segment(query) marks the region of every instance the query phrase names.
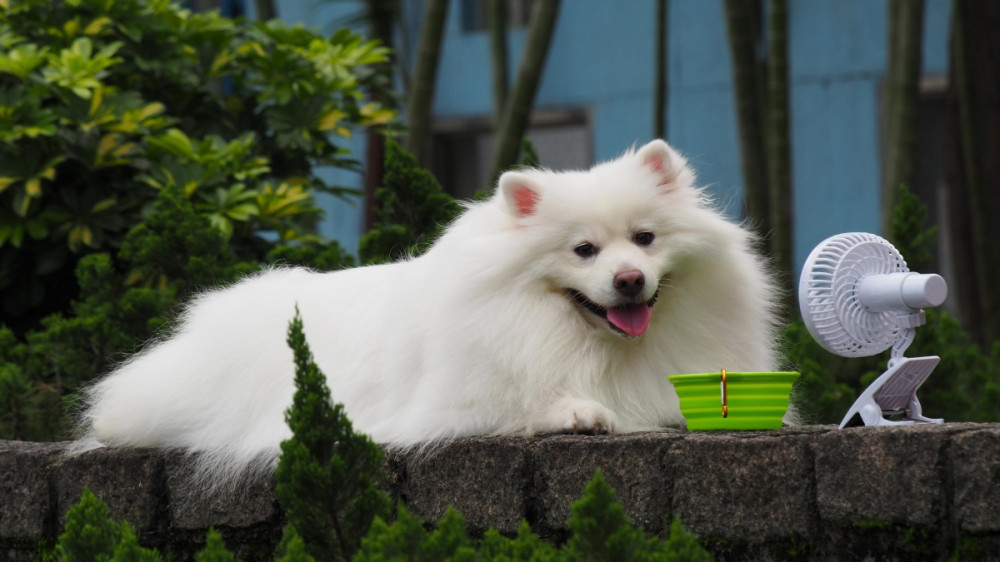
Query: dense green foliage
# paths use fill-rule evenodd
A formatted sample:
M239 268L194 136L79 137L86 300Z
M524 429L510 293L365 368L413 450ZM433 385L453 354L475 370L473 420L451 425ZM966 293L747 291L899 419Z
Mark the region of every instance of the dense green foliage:
M294 352L296 390L292 405L284 416L294 435L280 445L282 451L276 473L278 497L284 508L288 523L303 540L307 551L318 560L351 560L374 517L387 517L390 511L390 499L377 486L383 480L381 451L366 435L356 433L341 404L332 402L325 377L315 364L305 339L301 317L297 312L288 329L288 343Z
M395 112L364 100L365 90L386 99L387 50L344 29L327 39L300 26L226 19L213 12L192 13L167 0L71 0L55 3L45 0L7 0L0 11L0 316L20 336L50 312L63 311L77 294L73 273L81 256L97 251L115 252L130 229L148 216L158 191L174 187L225 237L227 246L244 260L259 260L277 243L315 240L316 192L345 195L349 190L325 183L315 172L317 166L357 167L341 142L355 125L387 125Z
M952 421L1000 421L1000 341L990 350L985 350L975 343L954 317L942 310L926 310L927 323L917 329L914 342L907 352L908 356L939 355L942 361L917 393L925 415ZM801 372L801 379L796 391L802 412L811 423L839 423L860 392L886 369L889 351L868 358L843 358L827 352L816 343L800 320L789 325L785 332L786 357L791 366ZM903 186L894 215L892 241L913 271L928 272L936 231L926 226L928 210L911 191Z
M84 256L76 266L81 298L73 302L69 311L45 317L40 328L19 339L10 329L0 327L0 438L51 440L65 436L66 402L72 404L77 389L92 378L108 371L112 365L158 334L167 330L181 303L195 291L230 282L261 267L257 263L240 261L230 250L223 234L209 223L175 187L162 190L148 218L129 232L117 254L97 253ZM305 245L277 247L263 260L333 269L352 264L350 259L337 244Z

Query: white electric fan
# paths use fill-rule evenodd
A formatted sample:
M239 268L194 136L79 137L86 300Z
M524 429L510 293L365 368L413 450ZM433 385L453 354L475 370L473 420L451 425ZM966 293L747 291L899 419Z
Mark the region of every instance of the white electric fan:
M947 284L940 275L910 272L904 259L892 244L878 236L866 233L845 233L828 238L813 250L804 265L799 284L799 303L804 322L814 339L830 352L847 357L871 356L893 347L887 368L858 398L842 421L839 427L910 424L919 422L942 423L941 419L924 418L916 392L941 359L936 356L907 358L902 355L912 342L917 328L927 322L923 308L939 306L947 296Z

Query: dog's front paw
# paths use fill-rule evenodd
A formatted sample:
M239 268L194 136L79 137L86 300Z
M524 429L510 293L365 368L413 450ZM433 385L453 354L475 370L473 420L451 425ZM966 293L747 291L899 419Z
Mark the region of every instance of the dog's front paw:
M544 421L538 429L541 432L557 432L581 434L606 434L614 431L615 425L615 414L609 409L595 401L587 399L565 397L556 402L546 415Z

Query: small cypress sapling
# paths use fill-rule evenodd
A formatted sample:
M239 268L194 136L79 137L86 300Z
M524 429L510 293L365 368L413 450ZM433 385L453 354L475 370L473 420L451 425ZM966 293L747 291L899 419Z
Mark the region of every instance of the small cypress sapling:
M283 536L275 552L275 562L315 562L315 559L308 553L302 537L298 534L293 525L289 524L285 526Z
M449 507L441 521L437 525L434 531L430 532L421 550L422 558L429 561L436 560L452 560L457 562L463 560L476 560L476 551L468 537L464 517L457 511Z
M583 560L605 560L609 562L621 560L635 560L645 549L645 538L641 530L634 527L620 503L616 501L614 490L604 482L602 474L599 470L585 488L583 497L571 506L571 515L568 525L572 534L563 551L570 559Z
M552 543L542 540L537 534L533 533L528 523L522 520L517 535L513 538L508 538L502 535L496 530L491 528L485 532L479 551L480 558L484 560L507 561L525 561L540 562L562 560L560 552Z
M528 137L524 137L522 142L520 162L513 169L533 169L541 167L539 155L533 143ZM500 175L493 177L491 183L487 188L476 190L473 197L474 200L479 201L485 200L490 198L494 192Z
M276 473L278 498L285 510L287 519L301 537L309 554L317 560L351 560L376 516L386 518L390 511L390 499L377 486L383 480L382 455L378 448L366 435L355 433L342 405L333 403L324 376L315 363L306 342L301 317L297 309L288 331L288 343L294 353L296 390L291 407L286 411L285 418L293 433L292 437L281 444L282 451Z
M127 522L121 523L121 538L119 542L115 547L111 562L161 562L163 558L158 551L141 547L138 542L138 538L135 532Z
M691 562L711 561L715 558L705 549L701 545L695 536L684 528L680 518L674 518L662 543L665 554L664 560L684 561Z
M912 349L914 354L935 354L941 356L941 362L918 392L925 415L943 418L950 421L992 421L1000 419L1000 366L996 359L1000 357L1000 342L995 346L992 356L975 343L972 338L945 309L927 309L927 323L917 330ZM905 186L901 186L901 192L892 218L892 236L894 244L906 260L910 270L925 273L930 272L932 265L932 252L936 239L937 227L928 225L929 211L926 205Z
M404 560L434 562L440 560L458 561L467 560L493 560L489 557L477 556L476 549L468 537L464 519L456 510L449 508L434 530L429 532L418 518L410 514L404 507L399 506L396 521L389 524L379 517L374 521L354 561L359 562L377 562L391 560Z
M227 550L223 539L220 533L213 528L210 528L206 536L206 544L204 548L195 555L195 562L235 562L236 558Z
M470 543L462 516L450 507L434 531L427 531L421 521L400 506L396 520L390 524L376 517L354 562L379 562L389 560L434 561L441 560L473 560L507 562L518 560L538 562L561 560L570 561L586 560L615 562L637 560L656 560L686 562L702 562L714 559L698 542L696 537L685 530L678 519L673 522L664 540L646 537L641 529L634 526L615 497L614 490L605 483L599 471L587 486L581 499L573 504L569 525L572 535L561 550L532 532L527 522L522 523L515 538L506 538L494 529L488 530L479 544Z
M120 526L111 521L108 506L93 494L89 488L84 488L80 502L76 504L68 510L63 533L59 537L55 552L55 560L62 562L109 559L121 537Z
M368 264L394 261L407 256L421 254L440 233L443 227L460 214L461 208L453 197L447 194L431 173L420 166L416 158L405 150L394 140L387 138L383 186L376 190L377 208L376 212L377 220L375 226L361 238L359 249L359 255L363 263Z
M310 244L288 245L278 246L267 253L265 260L266 262L283 266L303 266L319 271L333 271L353 267L355 263L354 258L343 249L337 241L331 241L325 245Z
M603 479L599 470L585 488L583 497L572 505L569 525L572 535L561 552L566 560L605 561L612 562L632 560L708 561L714 558L696 542L695 537L683 529L678 520L672 524L666 542L655 538L646 538L641 528L635 526L615 497L615 492Z
M522 141L521 159L518 168L536 168L540 167L540 160L535 146L529 138L525 137Z
M163 559L156 551L140 547L135 532L128 523L117 524L110 519L110 513L107 505L93 494L88 488L84 488L81 500L67 511L65 529L60 536L52 558L58 562L88 562L115 561L156 562Z
M381 517L376 517L372 523L369 531L363 540L354 562L378 562L384 560L416 560L427 537L428 533L419 519L408 512L403 506L399 505L397 509L396 520L389 524Z
M365 264L383 263L422 253L441 233L444 227L456 218L461 212L461 207L455 199L446 192L430 172L420 166L416 158L391 139L386 140L384 184L375 193L378 206L376 211L377 221L373 228L361 238L359 250L360 261ZM522 159L517 168L533 168L539 166L538 154L530 140L525 138L523 142ZM492 184L489 190L478 190L475 195L476 200L488 199L493 190Z
M898 202L894 208L891 224L891 236L893 244L904 258L912 271L923 272L928 272L932 264L932 251L937 233L937 226L927 226L930 211L915 194L905 185L901 185Z

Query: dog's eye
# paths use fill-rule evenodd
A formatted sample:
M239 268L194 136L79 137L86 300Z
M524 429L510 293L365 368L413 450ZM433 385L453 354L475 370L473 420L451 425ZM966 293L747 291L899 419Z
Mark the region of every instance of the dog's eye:
M587 258L595 256L599 251L597 247L590 243L583 243L574 248L574 252L580 257Z
M634 237L634 241L637 245L642 246L649 246L654 241L655 237L653 233L645 231L635 233Z

